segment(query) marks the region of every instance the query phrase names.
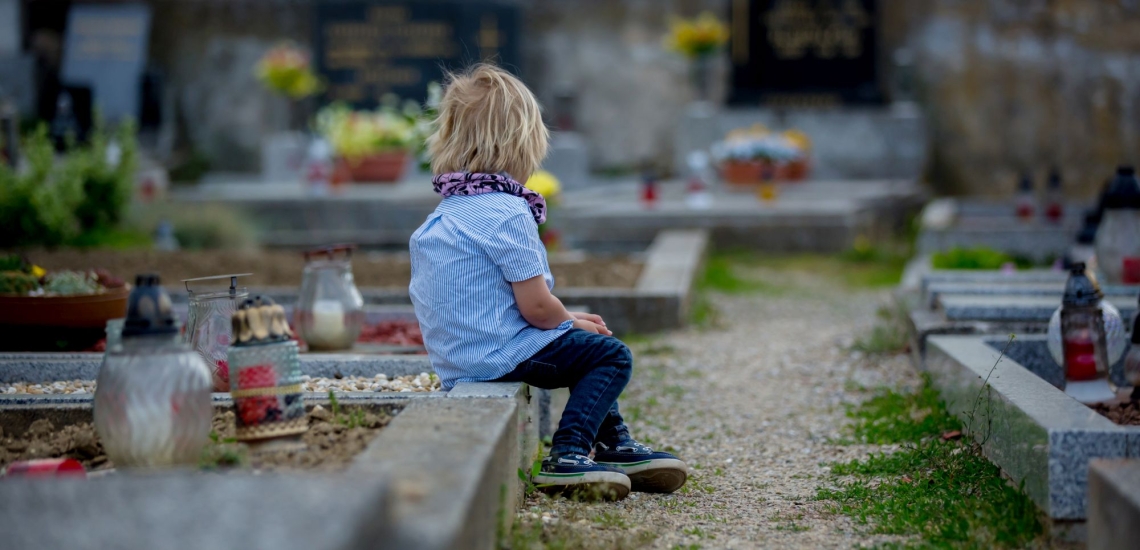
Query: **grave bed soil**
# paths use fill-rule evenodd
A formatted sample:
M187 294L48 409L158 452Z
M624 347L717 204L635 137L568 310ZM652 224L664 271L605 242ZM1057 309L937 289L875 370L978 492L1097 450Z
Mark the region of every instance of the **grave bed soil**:
M1118 425L1127 426L1140 426L1140 402L1135 402L1112 404L1114 405L1100 404L1096 404L1091 406L1096 412Z
M275 286L300 286L305 261L300 253L280 251L189 251L167 252L144 250L113 251L109 250L39 250L25 254L30 261L48 270L104 268L117 276L130 280L138 273L158 272L168 286L179 287L178 281L189 278L236 273L254 273L246 282L248 287ZM624 256L608 256L561 259L555 254L551 259L551 269L559 287L601 287L634 288L641 273L644 262ZM405 255L360 253L353 257L353 270L356 284L360 287L407 287L410 274L410 264Z
M352 461L393 417L392 411L346 406L335 419L331 412L317 405L309 411L309 430L303 435L304 449L251 452L247 446L234 440L234 413L230 411L215 411L211 442L203 452L202 467L211 470L252 469L256 471L340 471L346 469ZM90 421L56 427L47 417L34 421L23 434L0 433L0 470L17 461L47 458L73 458L81 462L89 472L105 471L115 467L107 457ZM348 427L349 418L353 419L353 427Z

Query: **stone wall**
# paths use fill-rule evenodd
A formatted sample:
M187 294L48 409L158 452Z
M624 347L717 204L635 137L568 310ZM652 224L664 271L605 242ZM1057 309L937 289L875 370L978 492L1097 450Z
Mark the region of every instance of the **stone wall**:
M1063 173L1067 194L1086 198L1097 192L1118 162L1140 162L1140 2L1133 0L932 0L897 4L914 51L934 149L927 176L938 191L992 195L1012 194L1019 171L1033 170L1040 184L1048 167L1056 162Z
M1091 197L1119 161L1140 163L1140 0L880 0L882 86L890 92L895 52L905 45L915 59L919 96L926 112L932 147L926 176L938 191L995 195L1010 194L1021 170L1034 170L1040 181L1051 164L1058 163L1071 196ZM693 15L707 9L727 18L729 0L517 0L524 8L521 73L550 112L561 94L571 93L577 126L586 137L594 170L630 169L649 163L667 168L685 105L693 98L686 61L660 48L670 13ZM216 169L257 171L262 136L289 126L289 107L259 87L251 70L263 51L282 38L310 42L311 0L239 2L171 2L151 0L155 12L151 59L165 70L177 103L182 137L211 158ZM727 59L715 62L713 98L725 97L728 76Z

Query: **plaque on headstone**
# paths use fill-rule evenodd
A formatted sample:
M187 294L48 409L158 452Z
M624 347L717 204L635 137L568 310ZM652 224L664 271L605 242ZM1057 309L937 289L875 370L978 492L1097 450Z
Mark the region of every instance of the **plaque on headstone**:
M845 103L872 103L883 101L876 74L877 6L876 0L732 0L730 50L733 67L733 87L730 102L736 104L779 106L827 106Z
M71 6L66 30L61 78L64 84L91 88L93 104L107 121L117 121L127 116L137 119L139 115L140 78L145 64L149 36L150 12L147 6L139 4L105 5L80 4Z
M315 64L326 83L325 99L329 101L345 101L359 107L374 107L385 94L391 93L405 99L425 100L428 83L442 80L445 70L458 70L475 61L492 61L509 70L517 73L519 10L517 6L486 2L374 2L349 0L344 2L320 2L316 4Z

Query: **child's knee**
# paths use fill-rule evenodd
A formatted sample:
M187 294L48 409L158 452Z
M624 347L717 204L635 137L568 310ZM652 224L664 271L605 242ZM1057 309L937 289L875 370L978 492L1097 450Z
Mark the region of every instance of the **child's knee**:
M611 354L614 365L627 373L631 373L633 366L633 356L631 351L627 345L620 341L612 338L612 347Z

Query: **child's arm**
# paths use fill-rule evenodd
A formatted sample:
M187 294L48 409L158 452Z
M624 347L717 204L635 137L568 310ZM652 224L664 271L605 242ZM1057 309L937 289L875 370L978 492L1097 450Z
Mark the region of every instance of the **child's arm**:
M613 335L604 325L588 319L583 319L567 311L561 301L549 292L544 276L540 275L523 281L511 283L518 308L526 321L535 327L547 330L556 328L565 321L572 320L574 327L596 333L607 335Z

